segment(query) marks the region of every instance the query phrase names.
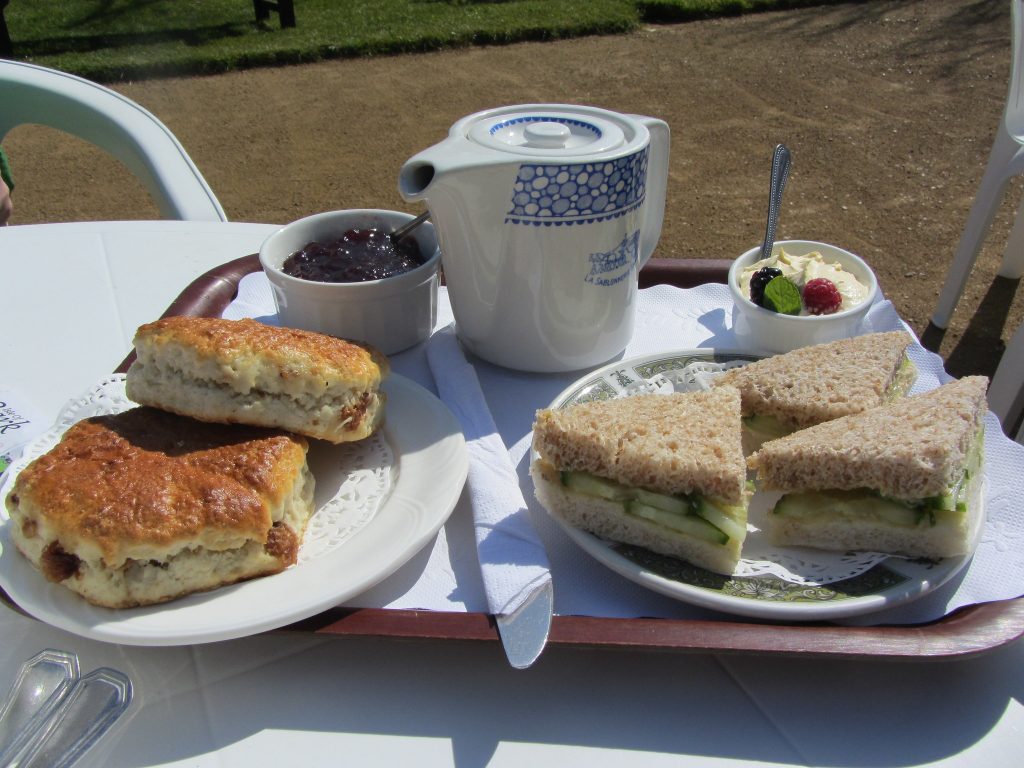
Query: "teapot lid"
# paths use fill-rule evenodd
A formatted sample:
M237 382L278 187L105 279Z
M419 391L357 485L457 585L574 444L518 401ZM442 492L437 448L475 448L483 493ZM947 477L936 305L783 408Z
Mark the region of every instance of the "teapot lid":
M627 117L600 109L583 107L561 107L557 105L525 105L487 111L470 117L464 124L465 135L473 142L493 150L537 157L559 157L593 155L620 150L630 144L636 133Z

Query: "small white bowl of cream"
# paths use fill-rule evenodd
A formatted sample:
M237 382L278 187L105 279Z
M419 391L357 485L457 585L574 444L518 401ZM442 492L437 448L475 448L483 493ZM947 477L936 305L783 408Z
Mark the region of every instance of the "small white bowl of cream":
M760 247L751 248L734 261L729 272L728 281L734 304L733 329L738 341L749 350L777 353L857 335L863 324L864 317L878 294L877 278L869 266L858 256L837 246L815 241L790 240L776 242L768 259L760 260ZM824 314L813 314L803 300L807 282L827 280L835 289L837 303ZM773 286L765 288L765 281L770 282L773 277L782 278ZM751 279L755 282L755 301L751 299ZM768 299L757 295L759 288L768 292ZM773 269L755 277L765 267ZM787 300L778 300L780 293Z

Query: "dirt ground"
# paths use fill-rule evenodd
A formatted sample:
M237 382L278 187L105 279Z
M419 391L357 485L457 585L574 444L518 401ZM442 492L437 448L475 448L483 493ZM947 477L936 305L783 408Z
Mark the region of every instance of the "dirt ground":
M875 1L646 28L634 34L246 71L226 75L120 84L113 86L157 114L183 142L234 221L284 222L318 211L348 207L379 207L418 211L401 200L396 189L398 169L409 156L441 139L455 119L490 106L531 102L581 103L660 117L674 130L665 228L655 256L686 259L732 258L763 239L771 149L780 141L789 145L794 157L778 237L822 240L842 246L868 259L878 273L883 290L918 333L938 342L952 374L992 373L1007 339L1024 316L1016 281L995 277L1021 190L1013 183L945 338L925 329L982 173L1005 100L1010 61L1009 3L1004 0ZM158 217L141 187L120 165L79 141L35 126L16 128L5 142L18 182L14 223Z

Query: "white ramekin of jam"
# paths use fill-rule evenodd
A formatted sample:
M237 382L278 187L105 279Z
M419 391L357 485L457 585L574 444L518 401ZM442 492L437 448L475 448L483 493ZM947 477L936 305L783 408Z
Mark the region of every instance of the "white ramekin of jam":
M377 209L353 209L316 214L290 223L268 237L260 249L260 262L270 282L282 326L311 330L371 344L386 354L397 353L424 340L431 334L436 318L440 255L432 225L427 221L396 244L387 235L413 218L411 214Z

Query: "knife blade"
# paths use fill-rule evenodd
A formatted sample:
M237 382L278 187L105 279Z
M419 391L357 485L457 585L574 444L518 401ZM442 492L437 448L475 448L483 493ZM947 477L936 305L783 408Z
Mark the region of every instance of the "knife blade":
M511 666L517 669L528 669L540 656L546 645L550 630L553 611L553 590L551 581L545 583L535 592L512 614L496 616L497 627L507 657Z

